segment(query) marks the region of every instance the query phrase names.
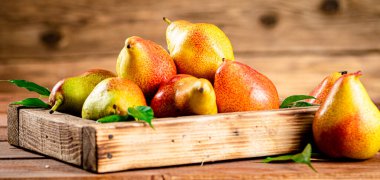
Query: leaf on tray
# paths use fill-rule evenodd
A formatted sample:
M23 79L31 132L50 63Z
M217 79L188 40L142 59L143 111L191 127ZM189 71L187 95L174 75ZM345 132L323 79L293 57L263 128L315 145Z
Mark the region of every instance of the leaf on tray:
M316 99L315 97L307 95L293 95L288 97L281 103L280 108L300 107L311 106L313 105L313 104L302 101L302 100L311 99Z
M28 107L36 107L45 108L49 108L50 106L40 99L38 98L26 98L26 99L19 101L14 102L11 104L15 104L22 105Z
M150 126L150 127L154 129L154 127L151 122L154 117L154 114L152 108L148 106L136 106L134 107L129 107L128 109L128 113L129 115L134 117L136 119L134 120L139 120L147 122Z
M118 122L128 121L128 116L114 115L109 115L111 116L107 116L99 119L95 122L102 123Z

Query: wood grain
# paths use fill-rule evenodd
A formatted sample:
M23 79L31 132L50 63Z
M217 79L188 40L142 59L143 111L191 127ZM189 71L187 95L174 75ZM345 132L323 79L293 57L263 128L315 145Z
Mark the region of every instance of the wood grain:
M19 105L10 105L8 108L7 121L8 131L8 141L10 144L18 146L19 144L19 110L21 106Z
M209 116L194 116L175 118L165 118L154 121L155 131L145 124L133 123L121 123L93 125L96 131L97 159L96 172L102 173L130 169L197 163L252 157L266 156L293 152L302 148L302 142L308 135L311 131L311 124L317 107L286 110L264 111L221 114Z
M77 165L81 165L82 147L82 126L88 123L87 120L59 113L49 114L47 110L37 109L33 109L27 110L21 109L19 117L19 146L31 150L71 163Z
M257 55L253 53L243 53L235 55L237 60L247 64L270 78L276 86L281 98L296 94L308 94L326 76L333 72L345 70L352 72L362 70L364 75L361 78L371 98L376 102L380 102L380 74L378 71L380 67L379 59L380 55L376 54L358 55L339 55L335 56L329 55L309 55L301 54L270 56ZM114 56L73 56L70 62L64 57L57 58L57 61L41 62L36 62L28 63L29 58L22 62L16 60L12 63L0 66L0 77L7 79L25 79L33 81L51 89L56 82L65 77L78 75L90 68L102 68L115 71L115 67L117 54ZM1 87L0 92L26 92L22 89L5 83ZM12 97L19 100L24 97L16 98ZM26 66L30 68L22 68Z
M289 163L277 163L269 164L261 163L261 159L250 159L224 162L220 163L205 163L202 167L198 164L186 166L181 166L165 168L148 169L102 174L94 174L58 161L50 159L28 159L0 160L0 178L13 179L21 178L34 179L46 178L59 180L64 179L119 179L125 179L129 180L140 179L154 180L171 179L205 179L209 180L234 179L377 179L380 175L378 169L380 161L380 153L376 156L369 160L358 162L349 162L325 160L317 160L313 162L313 166L319 171L316 174L305 165L288 162Z
M34 153L26 151L16 147L12 146L6 142L0 142L0 160L4 160L21 159L40 159L45 158L44 156ZM0 132L2 131L1 129Z
M165 30L167 25L162 21L162 17L166 16L174 20L179 19L184 19L194 22L204 22L213 23L220 27L229 37L236 52L267 52L271 53L301 51L306 53L310 51L325 53L340 51L346 51L350 53L374 51L379 52L380 19L378 15L380 6L376 0L346 1L328 1L324 0L294 1L271 0L267 1L253 0L229 0L223 1L213 0L207 1L197 0L189 2L170 0L165 1L143 0L132 0L126 1L116 0L89 2L85 0L80 0L73 2L64 2L56 0L44 1L3 1L0 11L0 44L0 56L3 60L10 61L9 57L50 57L58 55L93 54L114 54L119 52L123 45L126 38L133 35L138 35L157 42L165 47Z

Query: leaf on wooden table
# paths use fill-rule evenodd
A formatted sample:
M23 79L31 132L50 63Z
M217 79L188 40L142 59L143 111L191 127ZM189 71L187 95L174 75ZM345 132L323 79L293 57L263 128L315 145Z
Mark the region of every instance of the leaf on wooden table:
M297 163L302 163L307 165L315 172L317 172L315 168L311 165L311 160L312 149L311 144L307 144L307 145L304 150L300 153L292 155L286 155L274 157L268 157L262 161L265 163L267 163L275 161L289 161L291 160Z

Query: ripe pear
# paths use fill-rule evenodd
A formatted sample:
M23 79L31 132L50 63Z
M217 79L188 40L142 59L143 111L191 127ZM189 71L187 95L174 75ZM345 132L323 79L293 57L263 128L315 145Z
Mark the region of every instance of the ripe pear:
M166 18L163 19L169 24L166 33L166 38L169 52L175 63L178 69L178 72L182 74L189 74L199 78L205 78L213 82L215 73L218 68L222 63L222 58L233 60L234 58L233 50L230 41L223 31L213 24L201 23L192 23L182 20L174 21L172 22Z
M374 156L380 149L380 112L370 98L359 79L362 74L359 70L359 72L343 75L336 81L327 97L325 102L321 105L315 116L313 123L313 133L315 142L320 151L331 157L337 158L367 159Z
M92 69L78 76L67 78L60 81L54 86L51 93L49 97L49 103L52 107L50 113L52 113L57 110L63 112L79 116L81 112L83 104L87 97L98 83L107 78L115 77L115 74L109 71L100 69Z
M159 89L157 93L152 100L151 105L156 117L170 117L190 115L195 115L216 114L217 112L216 99L214 90L211 83L206 79L200 78L196 78L190 75L183 74L179 74L174 76L170 79L162 84Z
M109 78L102 81L97 85L84 102L82 112L82 118L96 120L103 117L110 115L128 115L127 111L129 107L140 106L146 106L146 101L143 93L139 86L132 81L127 79L118 77Z
M146 40L136 36L133 36L126 39L125 46L121 51L118 57L117 61L116 70L119 77L126 78L133 81L140 87L147 98L148 99L152 98L157 91L159 87L160 83L166 80L177 73L175 64L170 56L166 50L159 45L152 41Z
M347 71L344 71L340 72L335 72L324 78L322 81L309 95L314 97L317 99L309 99L305 101L314 104L322 104L326 99L326 98L335 82L339 79L342 75L347 74Z
M223 64L218 69L215 75L214 90L215 88L217 106L220 113L229 112L263 110L278 109L280 101L276 88L270 79L252 68L246 65L236 61L224 60Z

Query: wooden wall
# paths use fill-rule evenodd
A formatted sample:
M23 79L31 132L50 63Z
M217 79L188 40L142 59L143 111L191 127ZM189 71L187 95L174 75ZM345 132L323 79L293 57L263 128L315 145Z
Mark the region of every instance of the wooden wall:
M380 3L375 0L227 0L199 0L185 1L169 0L165 1L149 0L78 0L74 1L46 0L35 1L31 0L3 0L0 7L0 79L27 79L51 88L60 78L78 74L90 68L100 67L114 71L117 56L127 37L137 35L154 41L166 48L165 35L166 24L161 20L164 15L172 20L183 19L195 22L206 22L216 24L228 35L233 45L237 59L264 73L274 81L282 97L294 94L306 94L330 72L345 70L352 71L361 70L365 73L362 79L373 100L380 101ZM2 82L0 92L12 92L20 90Z

